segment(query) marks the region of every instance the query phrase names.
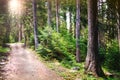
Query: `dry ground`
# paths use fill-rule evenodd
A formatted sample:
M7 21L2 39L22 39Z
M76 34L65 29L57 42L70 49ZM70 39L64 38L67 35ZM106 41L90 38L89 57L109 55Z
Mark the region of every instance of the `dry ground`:
M5 76L5 80L62 80L64 79L59 76L54 72L49 69L39 60L38 59L32 52L28 50L23 47L23 44L16 43L14 44L10 44L11 51L10 52L10 56L8 60L8 62L5 66L4 68L5 72L4 74Z

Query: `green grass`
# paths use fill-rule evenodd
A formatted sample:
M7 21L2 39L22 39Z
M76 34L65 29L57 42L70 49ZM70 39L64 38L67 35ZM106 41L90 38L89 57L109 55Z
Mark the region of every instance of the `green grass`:
M120 76L120 73L118 73L112 72L114 73L118 75L118 76L112 77L105 76L108 78L95 77L91 74L85 74L84 71L84 62L82 63L74 63L80 67L80 70L76 71L78 70L74 70L71 68L72 69L65 67L67 66L63 66L63 64L62 64L56 60L52 60L54 61L44 61L44 62L51 70L55 71L55 72L66 80L119 80L120 78L120 77L117 77ZM103 68L104 72L106 73L109 71L107 69Z
M0 54L3 54L8 52L9 50L9 48L4 48L0 46Z

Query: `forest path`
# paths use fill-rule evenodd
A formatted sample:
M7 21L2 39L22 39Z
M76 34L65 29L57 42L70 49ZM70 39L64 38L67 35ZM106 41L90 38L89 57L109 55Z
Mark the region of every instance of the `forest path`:
M5 80L63 80L63 78L59 77L56 73L49 69L39 60L35 54L32 54L34 53L28 50L23 47L23 44L16 43L14 44L10 44L10 48L11 48L9 60L7 64L6 64L4 68L5 72Z

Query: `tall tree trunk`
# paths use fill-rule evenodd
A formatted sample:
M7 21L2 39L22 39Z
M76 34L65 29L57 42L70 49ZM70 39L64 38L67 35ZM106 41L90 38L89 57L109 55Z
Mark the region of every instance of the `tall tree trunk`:
M104 74L101 68L101 65L99 60L98 49L98 34L97 19L97 0L88 0L88 47L86 60L85 65L85 72L94 72L92 73L96 76L104 76Z
M117 0L116 4L117 16L117 23L118 33L118 37L119 49L119 54L120 52L120 1L118 0Z
M48 13L48 26L52 27L51 26L51 0L47 0Z
M59 0L56 0L56 31L59 32Z
M73 37L76 38L76 14L74 17L74 26L73 29L74 27Z
M71 14L70 8L68 8L68 11L66 13L66 18L67 28L69 31L69 33L72 25L71 24L72 21L70 20L72 20L71 17L72 17Z
M79 43L80 37L80 0L76 0L77 5L76 8L77 8L76 11L76 61L79 62L80 62L80 47Z
M22 39L22 26L20 22L18 24L19 30L19 34L18 41L20 42Z
M72 35L72 14L69 8L69 12L70 20L70 26L69 31Z
M37 10L36 12L37 7L36 0L33 0L32 4L33 6L33 22L34 32L34 36L35 48L36 50L38 47L38 42L37 29L37 19L36 14Z

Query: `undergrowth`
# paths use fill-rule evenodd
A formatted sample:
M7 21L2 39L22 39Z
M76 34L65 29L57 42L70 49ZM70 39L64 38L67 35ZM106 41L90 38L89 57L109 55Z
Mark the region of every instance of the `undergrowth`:
M50 68L54 70L60 75L66 79L64 80L75 80L77 78L81 80L119 80L119 76L110 77L106 78L97 78L93 76L91 75L93 74L84 74L84 63L87 51L87 38L86 33L87 35L87 30L85 29L82 33L80 39L80 47L81 57L82 63L76 63L75 54L75 38L65 29L61 29L61 33L58 33L48 27L47 27L43 30L38 32L40 33L39 38L40 42L39 46L37 50L37 52L48 64ZM102 46L99 47L99 50L100 60L102 64L103 69L105 70L104 72L106 73L113 70L114 73L117 73L116 70L118 71L120 67L119 62L120 61L119 59L118 46L116 41L114 39L112 43L109 43L111 42L106 43L105 48ZM59 66L57 65L56 64L56 60L58 64L59 62ZM119 72L118 75L120 75ZM118 66L113 66L116 65ZM55 63L54 61L55 59Z
M9 49L8 48L4 48L0 46L0 53L5 53L9 51Z

